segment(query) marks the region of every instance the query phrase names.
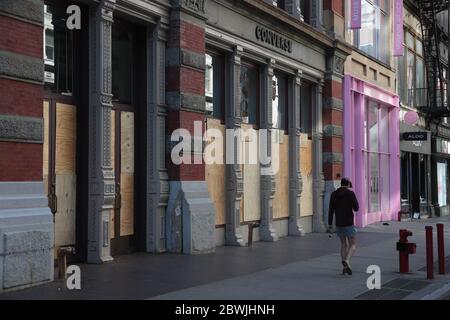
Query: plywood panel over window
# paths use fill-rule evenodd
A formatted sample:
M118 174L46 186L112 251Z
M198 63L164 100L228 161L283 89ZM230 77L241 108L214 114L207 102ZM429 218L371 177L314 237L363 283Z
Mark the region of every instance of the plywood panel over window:
M125 236L134 234L134 174L121 174L121 186L122 204L120 216L120 235Z
M276 190L273 202L273 219L281 218L285 218L289 216L289 136L285 135L283 131L279 130L277 135L279 138L275 140L278 145L278 153L273 154L274 161L278 161L278 171L275 176L276 186ZM275 147L273 151L277 150Z
M121 112L121 185L122 205L120 215L120 235L123 236L134 234L134 146L134 114L131 112Z
M130 112L122 112L121 115L121 173L134 173L134 113Z
M205 168L206 178L209 194L214 206L216 215L216 225L222 225L226 223L225 208L226 191L225 186L226 176L225 153L225 126L217 119L207 119L207 126L208 130L216 130L221 133L221 137L217 137L214 133L214 142L208 137L207 145L211 146L211 142L216 146L216 150L222 146L222 151L214 154L218 163L211 164L207 164Z
M76 170L76 107L74 106L62 104L57 104L56 107L56 166L55 164L56 174L74 174Z
M312 144L312 140L308 139L308 134L301 134L300 164L300 167L303 185L303 190L301 196L301 217L313 215L313 177Z
M57 211L55 215L55 246L73 245L75 241L76 213L76 118L76 107L71 105L62 104L56 103L56 134L55 157L56 191L58 202Z
M244 157L243 162L243 175L244 183L243 202L242 204L244 221L257 221L261 219L260 200L260 170L258 144L258 130L253 129L253 126L249 124L243 124L242 129L241 142L243 150L242 155Z
M43 105L43 110L44 132L43 154L43 178L45 194L48 194L48 180L49 158L49 102L44 100Z

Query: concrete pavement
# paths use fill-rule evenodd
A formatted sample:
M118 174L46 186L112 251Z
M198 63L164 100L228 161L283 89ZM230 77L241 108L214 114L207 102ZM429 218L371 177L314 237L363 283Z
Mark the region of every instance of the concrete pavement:
M113 262L102 265L81 265L82 275L82 290L68 291L64 282L59 281L33 288L1 294L0 299L184 299L188 300L203 299L233 300L246 299L258 300L275 299L394 299L420 299L433 297L434 292L442 291L438 298L446 295L445 285L450 282L449 276L437 276L433 282L426 281L425 271L421 270L425 265L425 225L433 225L437 222L445 223L446 254L450 256L450 217L412 222L390 222L386 225L378 223L360 230L358 236L358 248L352 263L354 272L353 276L342 276L339 252L339 240L335 235L330 239L327 234L311 234L300 238L288 237L276 243L254 243L252 248L220 247L215 254L200 256L185 256L169 254L157 255L139 253L120 257ZM414 232L410 240L417 243L417 254L411 257L411 275L398 275L398 254L395 246L400 228L406 228ZM368 276L366 270L369 265L378 265L381 269L382 290L368 291L366 284Z

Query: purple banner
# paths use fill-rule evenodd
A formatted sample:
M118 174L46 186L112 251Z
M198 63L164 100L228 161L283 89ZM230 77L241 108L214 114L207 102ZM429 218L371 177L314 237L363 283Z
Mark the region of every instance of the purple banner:
M403 42L404 42L403 16L403 0L395 0L394 17L394 42L393 55L396 56L403 56L404 54Z
M361 0L351 0L351 14L350 29L361 29L361 19L362 11Z

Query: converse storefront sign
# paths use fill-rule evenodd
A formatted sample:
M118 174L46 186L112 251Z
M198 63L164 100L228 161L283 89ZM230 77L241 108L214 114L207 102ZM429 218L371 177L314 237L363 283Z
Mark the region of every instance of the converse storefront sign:
M266 28L260 26L256 26L255 31L256 39L261 42L263 42L270 45L289 53L292 53L292 41L277 33Z

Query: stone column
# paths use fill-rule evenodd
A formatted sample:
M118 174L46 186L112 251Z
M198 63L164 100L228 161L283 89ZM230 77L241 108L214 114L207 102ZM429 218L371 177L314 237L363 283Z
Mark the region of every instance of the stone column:
M205 178L205 164L203 160L203 138L205 123L205 19L205 0L173 0L170 21L170 32L168 46L166 76L167 74L167 91L166 96L168 107L167 135L170 142L172 133L177 129L183 129L191 135L191 140L187 142L188 148L183 150L183 156L187 155L190 159L189 163L185 162L177 165L172 160L170 155L173 149L169 148L168 165L170 191L167 212L167 249L172 252L181 252L187 254L199 254L215 252L215 210L209 195Z
M110 213L113 208L113 204L115 192L115 180L111 157L111 128L112 88L111 61L113 12L115 8L115 0L102 0L97 7L91 9L90 20L91 39L90 46L90 86L89 109L89 144L88 213L88 245L87 262L92 263L100 263L112 260L110 253Z
M138 244L145 244L143 251L156 253L166 251L165 226L166 210L168 202L169 192L168 174L166 166L166 150L165 137L167 112L165 92L166 52L167 32L162 28L160 22L155 26L149 26L147 32L147 101L145 113L145 122L142 127L145 128L144 146L146 145L144 167L145 165L145 191L144 195L145 199L145 210L146 214L142 216L145 227L145 234L139 235Z
M233 155L232 164L227 161L226 168L226 226L225 241L226 245L243 246L245 245L240 225L241 205L243 190L243 183L242 168L239 162L239 146L241 142L239 135L234 135L231 142L227 136L227 150L233 149ZM242 121L240 105L240 80L242 47L237 46L229 57L228 70L229 79L226 88L226 128L238 133L240 132Z
M323 170L325 182L325 190L323 206L323 215L324 223L328 224L328 212L330 196L333 191L340 186L340 179L344 174L343 159L344 152L343 145L344 141L343 136L343 113L344 109L343 90L344 64L346 57L351 51L349 47L336 39L335 44L336 48L327 52L327 62L325 78L323 85L323 94L319 98L324 100L320 107L323 107L321 124L323 124Z
M325 230L323 205L325 186L325 180L323 172L323 161L322 150L323 146L322 113L322 108L323 82L318 83L314 88L313 105L313 149L313 198L313 232L324 232Z
M321 3L323 7L322 10L322 23L326 33L333 38L337 38L344 39L345 25L345 6L350 5L350 1L339 1L340 5L336 5L338 1L332 0L310 0L312 1Z
M270 163L265 164L261 162L261 173L260 177L261 181L261 214L260 237L262 241L277 241L278 239L273 226L273 201L276 189L275 176L272 167L273 132L272 103L272 80L274 73L275 59L269 59L264 69L262 84L262 93L260 107L260 130L266 130L266 137L260 135L259 150L266 147L267 151L262 153L264 155L270 160ZM260 153L260 160L262 160L261 152Z
M289 231L289 235L294 236L300 236L304 234L303 228L300 223L301 201L301 195L303 186L301 173L300 170L300 153L301 143L300 139L301 131L300 119L301 89L301 83L302 71L298 70L291 84L291 90L292 94L290 99L288 115L289 125Z

